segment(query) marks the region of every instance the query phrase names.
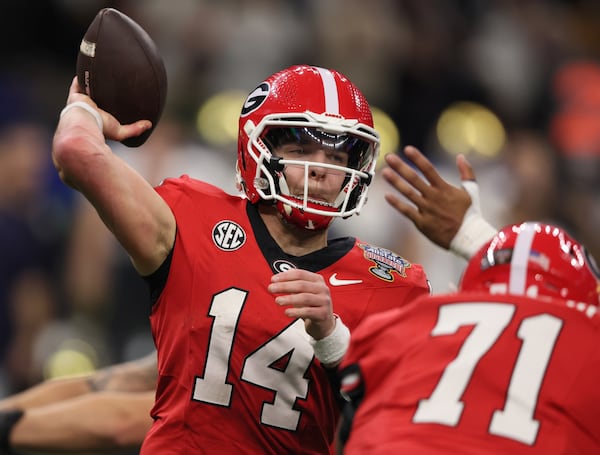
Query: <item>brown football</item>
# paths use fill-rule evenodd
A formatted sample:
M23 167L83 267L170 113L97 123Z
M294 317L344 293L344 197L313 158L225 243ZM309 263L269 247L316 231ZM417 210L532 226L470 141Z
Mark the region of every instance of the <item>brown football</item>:
M145 30L128 16L113 8L105 8L99 11L89 26L81 42L76 65L76 72L80 88L95 101L100 108L111 114L122 124L128 124L140 120L151 120L153 127L141 135L121 142L130 147L137 147L143 144L151 134L160 119L165 105L167 89L167 76L163 59L154 42Z

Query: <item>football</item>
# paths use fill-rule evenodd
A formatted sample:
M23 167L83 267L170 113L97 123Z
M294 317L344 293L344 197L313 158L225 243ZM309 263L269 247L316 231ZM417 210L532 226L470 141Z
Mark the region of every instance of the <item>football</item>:
M128 16L113 8L104 8L97 13L83 37L77 57L76 72L80 89L94 100L98 107L113 115L122 124L128 124L140 120L150 120L153 127L141 135L122 141L125 146L137 147L143 144L152 133L162 114L165 105L167 89L167 77L164 62L154 42L145 30Z

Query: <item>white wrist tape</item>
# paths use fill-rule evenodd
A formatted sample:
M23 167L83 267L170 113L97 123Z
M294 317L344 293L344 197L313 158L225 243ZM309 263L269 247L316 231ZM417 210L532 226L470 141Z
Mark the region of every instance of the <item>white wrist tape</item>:
M340 362L347 351L350 341L350 332L347 326L342 321L336 314L334 331L327 336L319 340L314 340L311 336L310 341L316 357L322 364L328 366L337 364Z
M86 111L92 115L95 119L101 131L103 131L103 122L100 113L94 108L90 105L82 101L76 101L66 105L62 110L60 114L60 119L70 110L77 107L82 109Z
M457 233L450 243L450 250L456 254L468 260L487 242L492 239L498 230L492 226L482 217L481 212L478 183L474 181L465 181L461 184L470 195L472 202L463 219L463 221Z

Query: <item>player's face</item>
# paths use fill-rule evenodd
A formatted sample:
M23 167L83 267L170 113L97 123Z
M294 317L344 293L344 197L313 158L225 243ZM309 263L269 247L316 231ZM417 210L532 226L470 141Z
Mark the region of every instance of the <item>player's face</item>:
M309 199L331 203L336 199L343 185L346 175L346 171L329 167L327 165L344 167L348 166L349 153L325 147L321 144L312 142L299 144L291 143L282 145L275 150L276 155L286 160L309 162L308 169L305 165L297 164L286 164L284 172L291 195L301 198L304 193L305 181L308 185L308 191Z

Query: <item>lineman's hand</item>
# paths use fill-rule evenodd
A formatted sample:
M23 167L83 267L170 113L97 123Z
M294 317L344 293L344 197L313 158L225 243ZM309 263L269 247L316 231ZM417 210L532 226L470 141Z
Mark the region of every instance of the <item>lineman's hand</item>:
M103 133L105 138L110 140L121 141L131 137L137 137L152 126L150 120L140 120L134 123L126 125L121 125L117 119L109 113L99 108L93 100L88 96L81 92L78 82L77 77L74 77L70 87L67 101L67 105L77 101L84 102L91 106L99 112L103 122Z
M416 148L408 145L404 150L406 156L422 174L421 176L398 156L394 154L387 155L385 159L388 166L382 172L384 179L413 204L406 202L393 193L387 193L385 197L386 201L401 213L412 221L419 230L429 239L436 244L446 249L450 248L450 243L458 231L465 215L471 203L471 198L464 188L452 185L443 179L429 160ZM462 181L475 180L474 171L463 155L458 155L456 162L460 177Z
M331 298L329 289L321 275L301 269L293 269L273 275L268 291L276 295L275 302L279 305L285 307L284 313L291 318L300 318L304 320L307 333L315 340L319 340L330 334L335 326L335 318L333 314Z

